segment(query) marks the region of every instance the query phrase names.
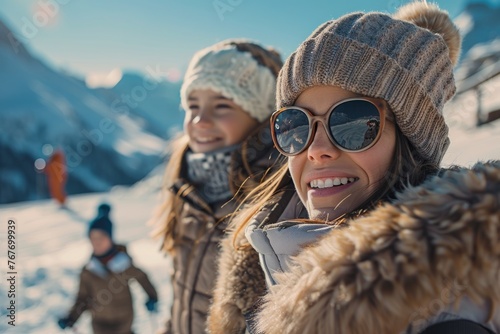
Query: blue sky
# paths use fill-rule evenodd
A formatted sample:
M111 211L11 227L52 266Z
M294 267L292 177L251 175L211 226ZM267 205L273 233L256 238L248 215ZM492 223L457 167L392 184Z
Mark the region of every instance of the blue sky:
M133 70L146 73L149 67L162 75L168 74L174 79L181 76L194 52L201 48L227 38L242 37L249 38L278 49L286 58L320 23L352 11L377 11L392 12L407 0L385 0L319 1L291 0L287 1L267 0L152 0L148 1L118 0L7 0L1 2L0 17L28 47L31 51L54 67L62 69L81 77L92 75L106 75L114 69ZM440 7L448 11L452 17L457 16L469 0L436 0Z

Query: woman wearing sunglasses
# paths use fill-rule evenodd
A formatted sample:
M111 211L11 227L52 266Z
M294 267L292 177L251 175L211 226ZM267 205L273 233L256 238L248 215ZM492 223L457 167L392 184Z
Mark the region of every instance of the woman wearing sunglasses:
M214 333L238 333L246 331L257 333L500 333L500 162L478 163L472 168L441 168L440 164L449 144L448 129L442 114L443 106L455 93L453 69L460 51L460 35L446 12L431 4L415 2L403 7L392 16L381 13L353 13L323 24L287 59L277 81L277 111L272 115L271 128L274 145L288 160L288 165L253 191L248 206L233 219L233 234L223 243L215 294L209 317L209 332ZM260 297L261 285L267 285L268 290L264 297Z

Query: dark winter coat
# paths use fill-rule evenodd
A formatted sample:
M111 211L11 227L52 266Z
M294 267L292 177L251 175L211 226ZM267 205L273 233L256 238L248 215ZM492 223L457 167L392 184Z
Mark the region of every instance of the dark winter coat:
M127 253L125 246L117 245L118 252L105 265L94 256L83 268L80 275L80 284L76 300L68 315L71 326L77 320L84 311L90 311L92 316L92 326L94 334L107 334L111 333L122 334L132 333L131 327L133 320L133 303L130 289L128 284L130 280L135 279L143 288L150 299L158 300L157 292L144 272L133 265L132 260Z
M277 284L271 286L262 300L257 293L265 283L263 273L258 274L258 254L252 249L234 251L232 243L225 240L220 262L220 271L209 320L210 333L242 333L246 329L243 315L250 310L258 333L351 333L418 333L432 325L450 320L463 319L475 322L494 332L500 333L500 171L500 161L483 164L479 163L471 169L449 170L424 182L421 186L406 189L393 203L388 203L360 218L352 220L347 227L332 229L287 262L281 258L280 263L287 263L287 272L271 274ZM268 219L260 228L279 220Z
M164 333L189 334L205 333L206 327L206 320L215 282L217 271L216 265L220 248L219 244L224 236L227 223L226 217L238 207L238 201L229 199L225 202L210 206L203 199L196 188L188 182L182 172L171 189L176 195L176 204L178 221L174 231L177 241L173 258L173 271L172 280L174 297L171 312L171 316ZM240 187L243 181L250 177L251 181L244 184L248 185L259 183L269 169L275 166L278 153L273 147L267 122L261 126L254 134L247 139L237 151L232 154L229 178L233 195L240 189L239 198L245 194L246 190ZM185 171L184 165L180 170Z

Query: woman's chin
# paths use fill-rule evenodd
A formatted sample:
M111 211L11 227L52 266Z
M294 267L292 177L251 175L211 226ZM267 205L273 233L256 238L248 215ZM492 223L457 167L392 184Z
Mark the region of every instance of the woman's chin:
M309 208L307 209L309 216L310 220L311 219L326 221L330 221L334 220L346 212L340 210L339 208L335 209L330 207L328 208L324 207L326 208Z
M310 219L315 219L332 221L340 217L348 212L352 209L352 199L351 195L347 196L338 196L318 197L312 198L309 196L306 206Z
M204 142L195 142L190 145L192 151L196 153L205 153L217 150L222 148L225 147L225 143L221 140L216 140L218 141Z

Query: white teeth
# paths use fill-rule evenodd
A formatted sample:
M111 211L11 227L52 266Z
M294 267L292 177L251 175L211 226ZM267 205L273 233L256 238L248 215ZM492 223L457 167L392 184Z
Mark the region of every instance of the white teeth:
M215 140L217 139L214 137L204 137L202 138L197 138L197 141L201 143L205 143L214 141Z
M333 178L320 179L312 180L310 183L310 187L315 188L321 188L319 189L325 188L329 188L335 186L344 185L355 181L355 178L350 177L352 178L343 177L343 178Z

